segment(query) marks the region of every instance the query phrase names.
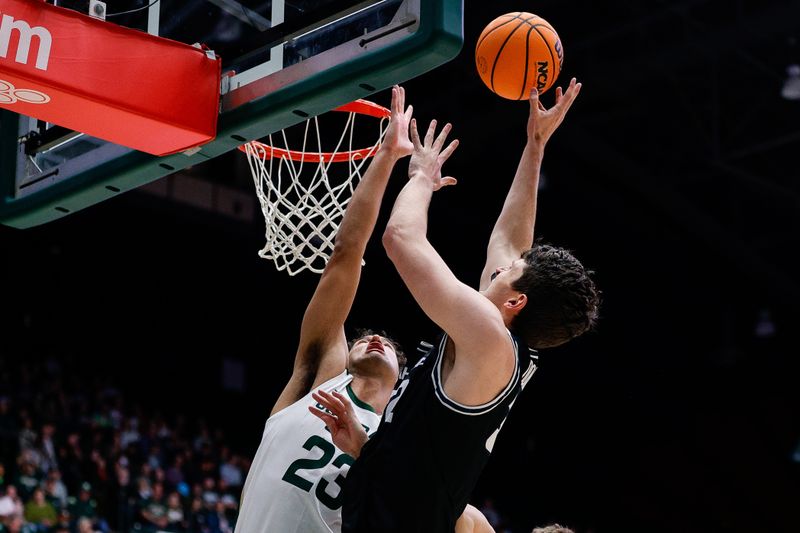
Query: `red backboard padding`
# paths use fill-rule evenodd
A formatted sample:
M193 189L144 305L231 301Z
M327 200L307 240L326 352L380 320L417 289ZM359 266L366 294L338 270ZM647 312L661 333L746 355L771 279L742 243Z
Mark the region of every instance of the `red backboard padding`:
M151 154L160 156L181 151L207 142L215 138L219 108L221 61L192 46L98 20L71 10L52 6L40 0L3 0L0 4L0 107Z

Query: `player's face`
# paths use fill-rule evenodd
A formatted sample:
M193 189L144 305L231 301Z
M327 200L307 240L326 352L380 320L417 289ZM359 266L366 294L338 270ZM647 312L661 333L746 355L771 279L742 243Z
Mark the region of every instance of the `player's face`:
M525 259L520 258L514 261L509 265L501 267L498 267L492 275L491 279L493 284L499 282L510 287L523 273L526 263Z
M351 364L369 363L371 365L376 364L385 369L393 371L395 378L399 373L399 366L395 348L392 342L388 339L379 335L373 334L362 338L356 341L353 345L350 352L350 360Z
M512 286L522 275L526 267L526 260L521 258L507 265L497 268L492 275L490 284L482 293L500 309L509 299L518 295L518 291L515 291Z

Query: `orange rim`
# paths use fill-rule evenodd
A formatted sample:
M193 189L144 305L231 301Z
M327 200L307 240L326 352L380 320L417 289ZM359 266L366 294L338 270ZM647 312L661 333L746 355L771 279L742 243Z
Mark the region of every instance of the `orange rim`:
M344 162L354 159L362 159L373 156L379 146L349 151L335 152L303 152L278 148L256 141L250 143L264 151L256 155L265 159L274 158L286 158L294 161L307 162ZM391 114L390 110L378 104L362 99L343 105L332 110L338 112L350 112L382 119L389 118ZM246 151L245 145L241 145L238 150Z

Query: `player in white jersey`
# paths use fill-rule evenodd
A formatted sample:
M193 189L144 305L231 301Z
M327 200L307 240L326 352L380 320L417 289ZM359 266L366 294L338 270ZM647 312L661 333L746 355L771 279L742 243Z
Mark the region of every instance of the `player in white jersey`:
M353 303L360 278L362 257L375 225L386 186L395 163L412 152L413 146L408 137L408 127L413 108L406 109L404 89L395 86L392 90L391 118L385 138L352 196L336 237L334 249L304 315L292 375L267 419L261 442L246 479L235 533L294 533L339 532L341 527L341 506L343 482L353 458L336 448L324 423L308 410L323 409L310 395L314 390L337 391L347 396L359 421L371 435L391 394L404 358L397 345L384 336L370 333L359 337L349 346L345 335L344 324Z
M260 445L255 457L245 485L241 512L236 532L264 531L297 532L324 531L339 531L341 526L342 482L353 458L336 448L323 424L307 410L318 406L309 394L268 418ZM380 416L369 406L358 399L350 386L353 376L345 371L317 387L327 391L337 390L351 399L354 412L368 433L373 433L380 421Z

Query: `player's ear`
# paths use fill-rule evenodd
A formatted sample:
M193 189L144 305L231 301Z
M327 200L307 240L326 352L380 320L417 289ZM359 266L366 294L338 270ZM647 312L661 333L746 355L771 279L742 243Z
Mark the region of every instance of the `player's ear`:
M520 293L508 299L504 304L507 309L511 311L515 314L519 312L527 303L527 295L524 293Z

